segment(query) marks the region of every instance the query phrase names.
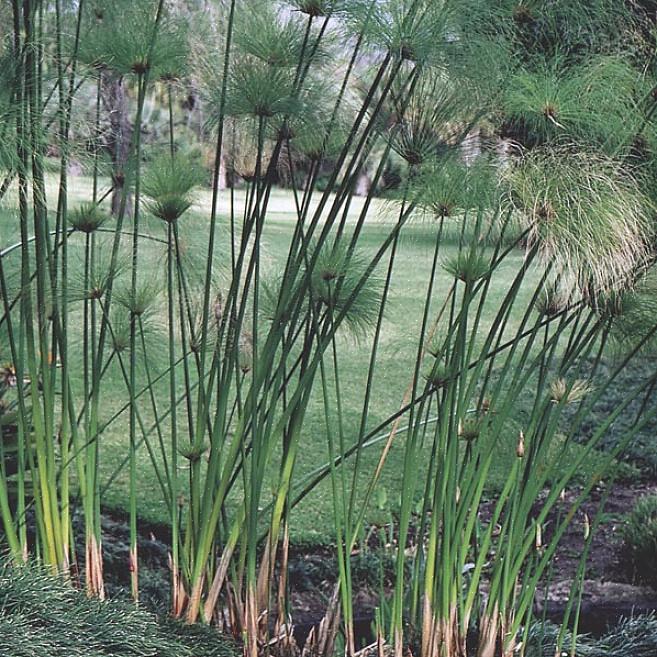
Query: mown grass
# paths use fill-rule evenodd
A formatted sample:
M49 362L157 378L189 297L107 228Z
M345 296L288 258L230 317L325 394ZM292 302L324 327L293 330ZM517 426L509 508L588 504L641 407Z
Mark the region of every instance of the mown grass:
M368 425L373 428L398 409L411 378L434 245L438 226L419 218L403 230L380 344ZM341 335L339 354L347 445L356 440L370 356L370 336ZM129 490L128 474L125 465L128 454L127 412L105 430L101 440L101 478L108 485L103 495L104 506L119 511L127 507ZM289 192L278 190L273 195L261 245L267 262L263 276L274 278L282 266L295 223L293 198ZM332 504L330 484L327 478L294 510L291 531L292 541L318 543L332 541ZM324 408L318 384L306 418L296 470L297 481L328 461ZM400 431L391 450L367 518L372 522L385 522L396 509L402 479L403 435ZM194 208L181 223L181 237L193 285L195 265L204 265L210 192L200 191ZM139 487L139 514L148 522L167 523L166 507L145 444L138 451ZM153 378L165 370L166 333L164 297L150 308L148 341L149 371ZM395 211L383 202L374 205L358 244L365 253L374 252L389 232ZM165 244L144 239L140 252L142 277L155 289L165 287ZM129 397L120 367L116 363L109 368L103 389L102 420L106 420L123 407ZM522 265L523 253L519 250L510 256L496 274L488 300L489 317L501 302L516 271ZM499 446L488 485L489 494L494 495L505 478L515 455L517 431L509 431L509 439ZM5 197L0 222L0 249L17 242L19 232L14 193ZM220 234L217 287L224 285L230 256L228 225L228 192L224 193L220 205L223 225ZM518 294L514 318L507 329L511 335L528 303L539 275L532 271ZM82 238L74 234L70 241L72 270L70 287L73 293L81 288ZM90 198L91 182L84 177L71 180L70 207ZM455 221L444 233L443 261L456 252L460 227ZM453 277L441 270L434 290L433 313L440 307ZM380 455L382 442L367 449L359 472L373 472ZM147 216L142 231L156 238L165 238L163 223ZM82 391L82 363L79 346L74 339L70 349L73 367L79 369L77 396ZM141 412L145 426L150 427L155 420L147 396L142 397ZM9 255L5 270L18 272L20 254ZM162 404L167 400L166 379L154 389ZM79 300L71 308L71 323L74 327L79 315ZM584 477L596 468L595 459L590 459ZM489 326L485 315L481 325L482 339ZM139 373L142 386L146 381L146 370L143 364ZM180 431L185 432L184 412L179 413ZM0 359L8 361L8 353L2 349ZM243 201L243 192L236 192L237 201ZM367 481L358 481L361 494ZM356 205L351 211L354 217L360 208ZM154 432L150 437L157 452ZM183 375L177 377L182 391ZM567 450L582 449L575 444ZM165 422L163 440L167 443Z

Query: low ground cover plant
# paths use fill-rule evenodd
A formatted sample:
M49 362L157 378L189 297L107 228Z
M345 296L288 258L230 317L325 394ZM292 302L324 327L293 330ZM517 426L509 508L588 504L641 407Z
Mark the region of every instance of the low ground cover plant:
M653 654L657 647L657 624L653 615L637 615L639 616L624 619L614 628L609 629L603 636L598 638L587 636L579 637L576 647L570 636L566 644L573 646L569 653L578 657L620 657L624 655L630 655L638 657L647 657ZM525 654L529 657L550 657L555 654L559 632L555 625L545 624L537 624L531 629Z
M32 564L16 569L4 563L0 570L0 650L2 654L20 657L185 657L232 657L238 654L238 648L231 640L207 628L199 627L191 631L170 620L158 621L154 615L136 609L130 601L101 601L89 598L60 578L55 578L43 569Z

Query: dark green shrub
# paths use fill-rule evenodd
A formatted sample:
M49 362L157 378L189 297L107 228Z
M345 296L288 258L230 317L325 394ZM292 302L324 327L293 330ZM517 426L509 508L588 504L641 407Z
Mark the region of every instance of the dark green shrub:
M632 578L636 581L646 583L657 588L657 573L654 568L657 558L657 495L651 495L641 498L628 516L626 525L623 530L627 560L627 564L631 571Z

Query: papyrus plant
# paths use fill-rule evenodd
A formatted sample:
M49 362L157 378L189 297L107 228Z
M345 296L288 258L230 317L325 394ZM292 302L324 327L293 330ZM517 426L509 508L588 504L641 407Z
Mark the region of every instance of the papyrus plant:
M403 450L395 573L381 645L387 640L400 657L407 647L427 657L464 657L473 631L479 657L514 654L530 621L533 596L558 542L595 480L591 478L548 539L543 529L547 516L616 415L653 383L639 381L570 464L562 460L588 411L606 385L587 381L597 369L616 316L604 298L625 294L651 263L651 204L641 189L639 173L628 166L628 139L651 124L635 97L645 88L625 59L595 59L617 43L606 0L599 0L579 29L571 29L578 3L562 0L545 6L409 0L280 3L227 0L214 8L213 44L193 44L206 61L187 61L187 46L195 31L182 29L181 8L165 1L114 3L12 2L13 32L8 73L9 103L0 98L0 127L14 148L2 194L16 177L21 242L0 253L1 322L11 364L2 371L3 414L12 435L0 469L0 511L6 543L18 563L32 550L54 571L75 574L70 497L78 494L85 520L84 570L88 594L104 596L101 519L103 437L109 425L126 415L125 463L128 467L131 589L138 599L139 449L147 449L171 523L172 614L187 621L226 624L253 657L266 650L292 650L285 579L293 508L324 476L330 479L340 580L323 631L308 650L330 653L341 627L348 655L356 652L350 555L367 521L367 511L393 443ZM400 241L408 224L423 218L431 228L431 261L405 398L375 428L370 414ZM104 190L103 157L97 145L91 152L92 192L81 206L69 207L68 166L73 140L71 126L81 88L93 97L92 130L98 138L108 92L125 99L123 120L112 126L111 187ZM201 88L213 142L210 210L205 217L194 204L201 179L178 146L174 108L178 76ZM280 180L287 182L296 207L290 240L277 272L270 267L264 243L273 189ZM340 350L349 332L371 353L357 426L348 426ZM329 464L299 481L297 456L310 445L307 418L316 397L323 403ZM520 141L504 163L490 153L463 159L463 143L490 126ZM168 131L161 143L146 143L147 106L158 86L167 99ZM492 466L503 448L515 455L487 520L480 516ZM61 149L55 200L47 192L44 159L50 139ZM126 394L118 411L107 419L103 406L109 372L117 374ZM146 240L159 246L163 284L152 286L143 249ZM565 26L564 43L577 53L567 64L545 45L545 36ZM377 247L365 250L363 236L377 205L386 217ZM393 163L400 183L385 205L375 201ZM656 330L649 322L623 362L629 363ZM354 197L366 169L371 181L356 213ZM75 367L73 330L81 327L81 368ZM72 248L81 249L81 283L76 290ZM164 326L158 345L149 344L150 321ZM618 98L602 103L609 80L619 83ZM34 513L36 542L27 544L26 518ZM364 454L378 445L381 451L371 472ZM545 76L560 93L539 98ZM202 255L190 260L186 244L196 238ZM564 408L576 405L575 419L563 425ZM119 192L110 218L104 199ZM624 116L623 132L603 135ZM151 365L159 352L166 362L161 372ZM8 268L19 257L19 283ZM502 279L506 287L501 299L492 293ZM225 170L234 186L221 189Z

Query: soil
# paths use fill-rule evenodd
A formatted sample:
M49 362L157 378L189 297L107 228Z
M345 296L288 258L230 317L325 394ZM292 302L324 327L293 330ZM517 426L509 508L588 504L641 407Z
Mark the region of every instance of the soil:
M644 496L657 493L657 484L646 484L616 483L607 498L601 523L593 534L590 554L587 563L586 579L604 582L618 582L631 584L632 572L623 556L623 544L622 533L624 518L632 509L638 499ZM600 486L595 488L577 515L567 529L553 560L554 568L560 579L567 579L573 577L578 569L585 542L585 530L586 516L592 522L598 511L601 500L606 491ZM558 513L564 514L575 499L577 492L569 492L549 517L549 524L555 523ZM549 541L550 535L549 525L545 537Z
M606 500L601 521L593 535L582 588L582 600L579 618L579 631L599 636L618 623L621 618L640 614L657 612L657 591L650 587L640 586L634 579L632 568L625 556L622 535L624 518L632 509L640 497L657 493L657 484L642 484L616 483ZM596 487L566 531L553 560L553 575L546 599L542 591L538 591L536 611L540 614L545 606L546 617L555 622L562 622L573 580L580 565L580 558L585 546L585 530L586 518L593 519L598 511L605 492L604 487ZM565 513L577 494L570 492L550 516L550 522L555 522L558 513ZM551 537L548 529L545 538ZM653 569L657 564L648 564Z
M657 484L618 482L607 499L602 520L593 537L585 576L579 625L579 631L598 635L617 623L620 618L634 613L657 612L657 591L636 585L632 580L632 573L623 556L622 526L624 517L640 497L657 492ZM321 619L334 589L337 569L334 553L331 548L291 549L289 564L289 578L291 605L297 643L302 646L307 634ZM605 491L601 484L596 488L570 524L552 561L551 581L547 601L540 590L537 596L536 612L556 622L561 622L573 579L577 571L585 542L585 518L594 519ZM169 584L168 557L169 531L167 527L151 526L143 530L139 543L140 566L145 604L155 611L165 611ZM367 641L379 590L378 579L382 573L389 572L390 563L377 556L378 532L371 531L368 553L352 555L357 593L355 604L356 630ZM110 595L124 595L129 586L128 551L128 528L125 518L107 514L103 518L105 573ZM550 540L551 529L574 501L578 491L570 491L560 500L545 524L544 543ZM481 518L485 522L495 504L493 499L482 505Z

